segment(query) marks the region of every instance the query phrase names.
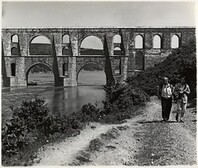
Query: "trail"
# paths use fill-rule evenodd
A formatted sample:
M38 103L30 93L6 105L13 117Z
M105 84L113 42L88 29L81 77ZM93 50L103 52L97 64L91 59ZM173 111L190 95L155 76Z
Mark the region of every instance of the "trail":
M160 103L156 98L152 98L151 102L148 102L146 106L138 110L143 112L141 115L129 120L125 123L117 125L103 125L96 123L91 123L91 126L89 125L76 137L67 138L62 142L55 144L49 144L39 150L34 165L97 165L140 165L138 166L147 165L196 165L196 119L196 115L192 113L193 109L189 109L184 119L185 123L179 123L175 122L174 113L171 113L170 120L168 123L161 123L161 108ZM95 146L93 148L93 141Z

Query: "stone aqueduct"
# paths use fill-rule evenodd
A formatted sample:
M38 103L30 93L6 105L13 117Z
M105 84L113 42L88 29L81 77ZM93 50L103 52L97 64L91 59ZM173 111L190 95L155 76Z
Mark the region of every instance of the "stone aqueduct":
M54 72L55 84L57 86L77 86L77 79L79 71L87 64L97 64L104 68L107 79L109 73L107 70L110 65L111 67L114 81L123 81L129 76L134 75L138 72L154 65L160 62L170 54L172 50L171 45L172 37L175 36L178 40L178 47L182 45L192 38L195 38L195 27L163 27L159 28L139 27L134 27L132 28L12 28L2 29L2 78L4 86L27 86L27 79L30 69L37 64L42 64L47 66ZM96 36L102 41L104 48L104 54L100 55L80 55L80 46L83 40L89 36ZM33 39L39 36L46 36L50 41L54 50L53 55L30 55L30 44ZM71 55L62 55L63 48L67 45L71 50ZM121 39L121 43L114 43L112 38L116 35L120 35ZM63 44L63 35L69 35L70 40L69 44ZM157 36L160 44L158 48L154 48L153 44L155 36ZM142 42L142 46L136 48L136 37L141 37ZM114 48L119 46L121 50L120 55L114 55ZM12 55L11 51L13 47L18 48L19 51L17 55ZM68 65L67 69L68 73L64 76L63 63ZM12 38L16 34L18 37L18 42L13 42ZM115 73L114 69L119 66L119 73ZM107 57L110 60L107 64ZM137 66L138 63L140 67Z

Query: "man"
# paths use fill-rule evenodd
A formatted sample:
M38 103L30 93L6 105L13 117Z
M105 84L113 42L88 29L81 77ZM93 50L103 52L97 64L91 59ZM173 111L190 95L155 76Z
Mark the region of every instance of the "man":
M166 77L164 77L162 78L163 82L158 88L158 98L161 99L162 113L162 117L164 122L167 122L169 119L171 109L172 105L172 100L173 88L170 83L169 85L168 78Z

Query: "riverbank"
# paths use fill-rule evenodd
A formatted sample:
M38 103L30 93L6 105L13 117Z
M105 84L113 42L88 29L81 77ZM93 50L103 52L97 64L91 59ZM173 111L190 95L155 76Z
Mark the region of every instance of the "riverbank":
M35 99L28 101L27 99L18 107L13 107L12 110L13 114L11 118L2 129L2 141L3 165L11 166L22 165L29 165L28 161L32 159L32 155L36 152L37 149L47 143L56 142L61 139L76 136L80 134L86 124L93 122L113 124L118 123L122 123L126 120L137 115L136 110L138 107L144 105L149 96L139 88L133 88L129 86L123 85L116 85L109 88L110 94L109 92L108 100L103 102L104 106L105 107L99 108L95 105L89 103L82 106L79 111L68 114L62 114L61 112L51 113L45 104L45 100L39 99Z
M42 93L50 90L54 88L53 86L43 87L33 86L35 87L24 87L2 88L2 123L4 126L4 123L10 119L11 119L12 115L12 111L10 107L12 106L16 108L17 107L19 107L24 100L26 100L24 101L35 99L33 98L38 97L38 95Z
M185 123L179 123L175 122L174 113L174 109L170 117L170 121L167 123L161 123L161 108L159 100L156 99L156 97L152 97L151 102L148 102L146 106L138 109L141 114L131 119L128 119L126 123L120 124L111 124L107 125L105 124L91 123L82 131L80 135L66 139L58 143L51 143L44 146L39 150L35 157L33 165L38 165L42 166L51 165L66 165L64 166L73 165L98 165L129 165L127 166L137 165L141 166L146 165L196 165L196 108L188 108L187 112L184 118Z

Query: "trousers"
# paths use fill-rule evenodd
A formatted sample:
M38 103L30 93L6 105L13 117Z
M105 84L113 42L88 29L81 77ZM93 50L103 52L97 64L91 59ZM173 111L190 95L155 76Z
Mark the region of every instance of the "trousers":
M168 121L169 119L170 114L172 106L172 97L167 99L162 97L161 96L161 100L162 112L162 116L163 120Z

